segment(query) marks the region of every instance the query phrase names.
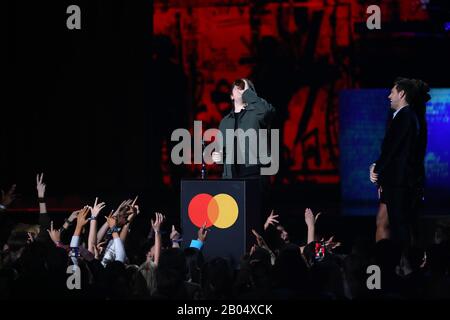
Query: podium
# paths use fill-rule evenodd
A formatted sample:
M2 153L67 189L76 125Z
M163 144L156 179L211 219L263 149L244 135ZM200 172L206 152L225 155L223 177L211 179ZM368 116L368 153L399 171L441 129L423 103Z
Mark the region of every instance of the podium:
M233 268L237 268L242 257L256 241L255 237L250 230L254 229L258 231L262 228L260 216L261 198L259 179L224 179L222 180L181 180L181 223L183 231L184 247L189 247L191 240L196 238L199 229L205 222L208 230L206 241L202 249L203 254L206 260L216 257L227 258Z

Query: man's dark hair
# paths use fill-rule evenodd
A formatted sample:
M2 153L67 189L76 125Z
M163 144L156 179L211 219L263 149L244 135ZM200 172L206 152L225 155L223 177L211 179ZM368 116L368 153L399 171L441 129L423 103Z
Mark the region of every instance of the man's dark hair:
M404 91L405 95L405 99L408 104L412 103L415 96L415 86L414 82L410 79L399 77L394 81L394 86L395 86L398 92L403 91Z
M246 78L241 78L243 79L238 79L233 82L233 86L235 86L239 87L240 90L243 90L245 85L244 80L246 80L248 84L249 89L250 89L256 93L256 90L254 85L252 81Z

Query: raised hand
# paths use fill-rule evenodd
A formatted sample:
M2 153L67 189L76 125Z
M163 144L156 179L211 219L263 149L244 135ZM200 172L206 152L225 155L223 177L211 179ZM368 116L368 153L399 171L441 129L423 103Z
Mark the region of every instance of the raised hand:
M305 222L309 227L314 226L317 221L318 218L321 214L321 212L320 212L315 216L310 208L306 208L305 211Z
M50 237L52 241L56 244L61 241L60 230L58 229L54 229L54 225L52 220L50 224L50 229L47 229L47 233L48 232Z
M256 239L258 246L266 248L268 248L268 247L265 241L262 236L258 234L256 230L252 229L252 233L253 233Z
M46 186L43 182L43 173L39 174L41 175L37 174L36 179L36 188L38 193L38 197L40 198L44 198L45 196L45 192Z
M341 242L335 242L334 240L334 236L331 236L325 243L326 248L330 251L340 246L341 246ZM322 240L323 241L324 241L323 237Z
M161 213L155 212L155 220L151 219L151 221L152 227L155 233L155 234L160 232L160 228L163 222L164 218L164 217Z
M134 207L135 207L138 197L137 195L131 204L132 209Z
M27 232L27 242L28 244L33 243L35 239L35 235L31 232Z
M99 259L99 258L102 254L105 248L105 246L107 243L107 241L103 241L94 246L94 255L95 259Z
M67 220L70 222L72 222L76 219L78 214L79 214L81 210L76 210L78 211L73 211L70 216L69 216Z
M114 210L113 216L116 216L123 212L127 210L127 206L128 208L132 202L133 201L129 199L124 201L123 201L116 210L115 212Z
M208 230L206 228L206 221L198 231L198 240L202 241L203 242L205 241L208 233Z
M170 239L171 241L175 241L179 240L181 236L179 232L176 230L174 225L172 225L172 229L170 235Z
M4 190L1 190L1 199L0 204L1 204L6 207L8 206L15 200L16 196L15 194L16 184L13 184L9 190L5 194Z
M267 230L270 225L272 225L274 226L279 223L279 221L275 219L280 215L275 215L274 212L274 210L272 210L271 213L267 219L264 225L264 230Z
M87 206L85 206L79 213L77 216L77 224L76 228L81 230L87 223L88 221L87 216L90 210L91 209Z
M136 197L129 207L128 208L127 214L128 214L127 220L130 224L132 222L137 215L139 215L140 211L139 206L135 204L138 198L138 196L136 196Z
M105 203L104 202L98 203L98 197L96 197L95 200L93 207L89 207L91 211L91 216L93 217L97 217L97 216L101 210L105 207Z
M112 212L108 215L110 216L106 216L106 219L108 226L110 229L115 227L117 224L117 219L113 212Z

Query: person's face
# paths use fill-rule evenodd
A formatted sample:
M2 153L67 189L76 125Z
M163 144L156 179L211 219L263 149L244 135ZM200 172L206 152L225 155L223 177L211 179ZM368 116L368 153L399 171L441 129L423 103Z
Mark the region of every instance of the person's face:
M394 86L391 90L390 94L388 97L389 100L390 98L391 108L396 109L397 109L404 100L404 91L398 91L396 86Z
M242 100L242 92L238 87L234 85L232 91L231 96L231 100L233 100L235 102L241 102Z
M283 226L279 225L278 224L277 229L280 233L280 237L284 242L285 240L285 242L289 240L289 235L287 231L285 230Z

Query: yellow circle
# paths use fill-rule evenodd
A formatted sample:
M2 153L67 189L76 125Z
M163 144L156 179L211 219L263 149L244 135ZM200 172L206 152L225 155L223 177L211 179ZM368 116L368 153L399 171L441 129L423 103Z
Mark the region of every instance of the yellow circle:
M214 224L218 228L224 229L232 226L236 221L238 217L238 206L234 198L227 194L222 193L214 196L213 198L216 200L218 208L218 215L217 219Z

